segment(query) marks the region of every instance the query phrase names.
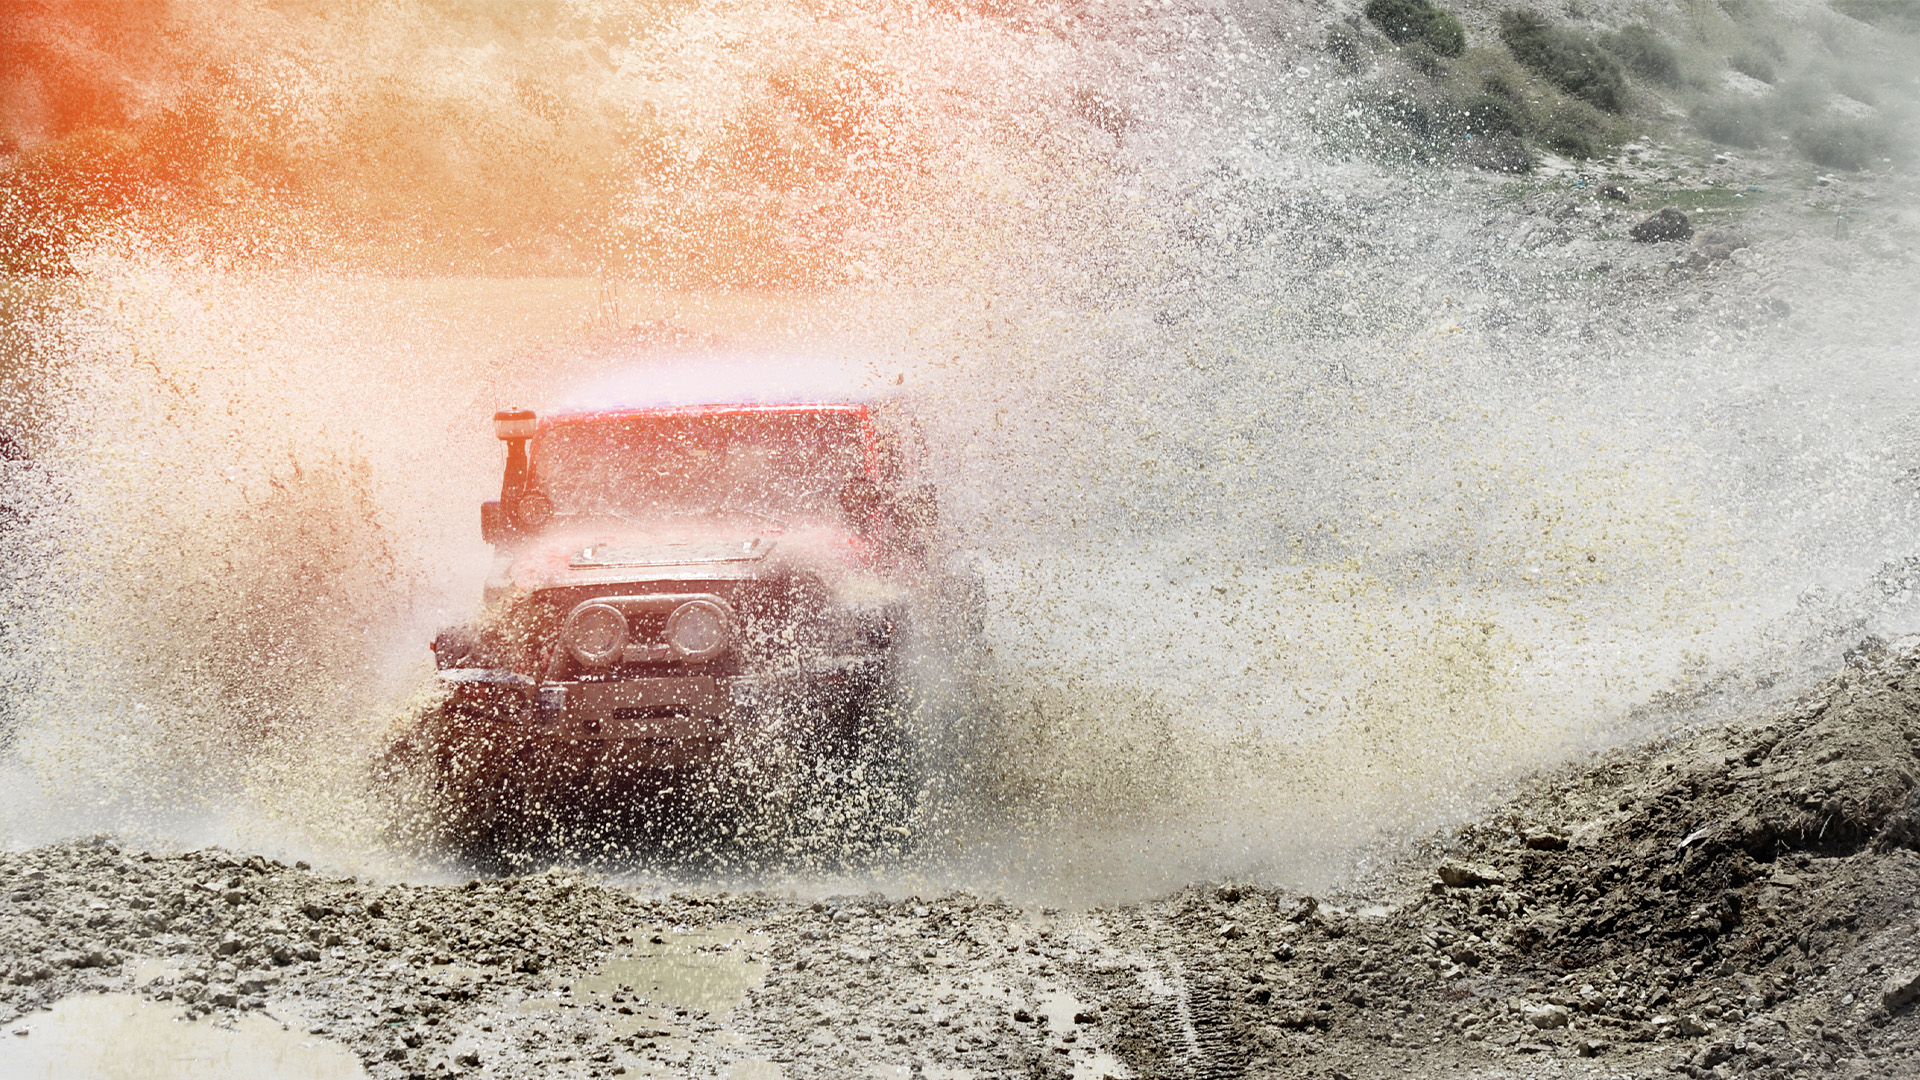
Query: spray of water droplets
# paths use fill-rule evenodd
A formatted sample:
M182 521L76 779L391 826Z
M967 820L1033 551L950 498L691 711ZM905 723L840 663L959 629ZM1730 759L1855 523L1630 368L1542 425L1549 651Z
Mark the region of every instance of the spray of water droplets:
M1863 635L1912 630L1919 391L1895 374L1919 332L1905 278L1779 216L1754 218L1758 255L1713 278L1642 247L1552 234L1595 202L1578 176L1503 177L1358 153L1328 119L1360 99L1312 14L1253 16L1230 6L1098 4L1071 15L897 6L579 4L342 12L263 4L235 10L203 48L253 51L218 93L155 61L182 117L265 102L222 152L278 147L285 189L200 177L169 208L127 197L8 278L7 409L21 449L7 461L7 815L12 843L102 827L163 844L220 841L385 875L459 872L456 859L394 832L394 795L374 779L382 738L423 706L433 630L473 615L487 562L474 507L499 480L487 415L689 343L842 357L901 387L927 426L953 557L985 586L985 629L975 649L924 666L941 760L907 863L814 879L775 867L756 879L808 888L957 886L1069 901L1134 895L1209 876L1327 881L1368 844L1457 818L1516 773L1668 723L1663 695L1784 688ZM9 204L58 226L80 210Z

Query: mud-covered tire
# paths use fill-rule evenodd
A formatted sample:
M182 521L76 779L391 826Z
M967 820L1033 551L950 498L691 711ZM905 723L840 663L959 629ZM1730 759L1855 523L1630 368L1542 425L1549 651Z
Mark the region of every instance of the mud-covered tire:
M453 702L440 701L422 709L384 746L376 765L375 777L394 806L389 827L396 839L440 858L450 858L481 873L503 873L524 870L536 831L501 764L520 750L515 734L487 718L462 714Z
M889 674L860 686L839 703L832 738L803 764L792 802L790 837L797 860L836 869L902 857L912 850L912 824L923 781L911 721L911 700L902 683Z

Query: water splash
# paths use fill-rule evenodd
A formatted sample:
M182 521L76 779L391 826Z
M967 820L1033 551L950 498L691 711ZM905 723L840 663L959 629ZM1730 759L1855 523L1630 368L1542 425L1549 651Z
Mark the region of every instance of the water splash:
M459 872L388 840L390 807L368 781L368 762L427 677L426 639L472 611L486 564L472 509L499 480L484 417L502 402L543 402L663 346L724 342L845 357L905 386L927 420L957 558L974 563L988 589L987 651L932 670L953 734L916 865L880 872L889 888L962 886L1058 900L1123 897L1217 875L1318 883L1349 869L1356 846L1460 816L1518 771L1645 730L1645 703L1716 680L1785 686L1865 634L1911 630L1916 505L1911 281L1848 239L1798 231L1787 206L1755 198L1756 256L1708 273L1574 224L1603 210L1585 177L1493 178L1330 153L1322 120L1352 89L1310 20L1264 22L1226 8L1145 6L1066 19L961 10L828 13L716 6L654 15L589 77L541 83L502 117L650 102L648 161L606 173L622 185L567 240L607 254L598 278L355 277L313 249L325 228L296 229L280 260L232 257L245 219L201 217L203 249L158 241L151 219L102 223L62 250L79 277L8 286L33 363L8 403L38 462L33 588L13 584L19 626L7 815L13 843L98 826L170 843L219 840L382 875ZM419 13L406 34L343 23L339 40L439 40L445 98L481 111L564 25L441 28ZM676 284L769 283L728 262L792 241L832 217L780 266L816 290L763 296ZM408 52L400 46L312 86L314 100L357 100ZM423 266L415 240L384 238L393 265ZM869 883L857 874L784 883L822 889Z

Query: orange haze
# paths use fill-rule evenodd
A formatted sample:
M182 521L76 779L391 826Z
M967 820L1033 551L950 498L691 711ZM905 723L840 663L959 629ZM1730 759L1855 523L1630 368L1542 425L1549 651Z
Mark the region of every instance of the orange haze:
M137 241L222 266L302 264L430 274L614 274L695 289L829 286L847 273L858 243L895 214L907 178L923 173L927 140L896 63L885 59L884 4L846 11L767 9L761 29L730 9L722 46L711 45L719 14L697 0L645 0L593 15L560 0L424 0L408 5L351 0L9 0L0 14L0 271L69 274L90 240Z

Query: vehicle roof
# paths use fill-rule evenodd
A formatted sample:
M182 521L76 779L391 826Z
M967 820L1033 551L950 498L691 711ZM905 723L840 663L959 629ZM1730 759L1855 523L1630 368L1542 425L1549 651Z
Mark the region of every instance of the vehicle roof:
M684 356L625 367L579 386L561 396L543 412L543 419L735 405L784 406L869 403L888 396L878 377L843 359L786 354L765 356Z

